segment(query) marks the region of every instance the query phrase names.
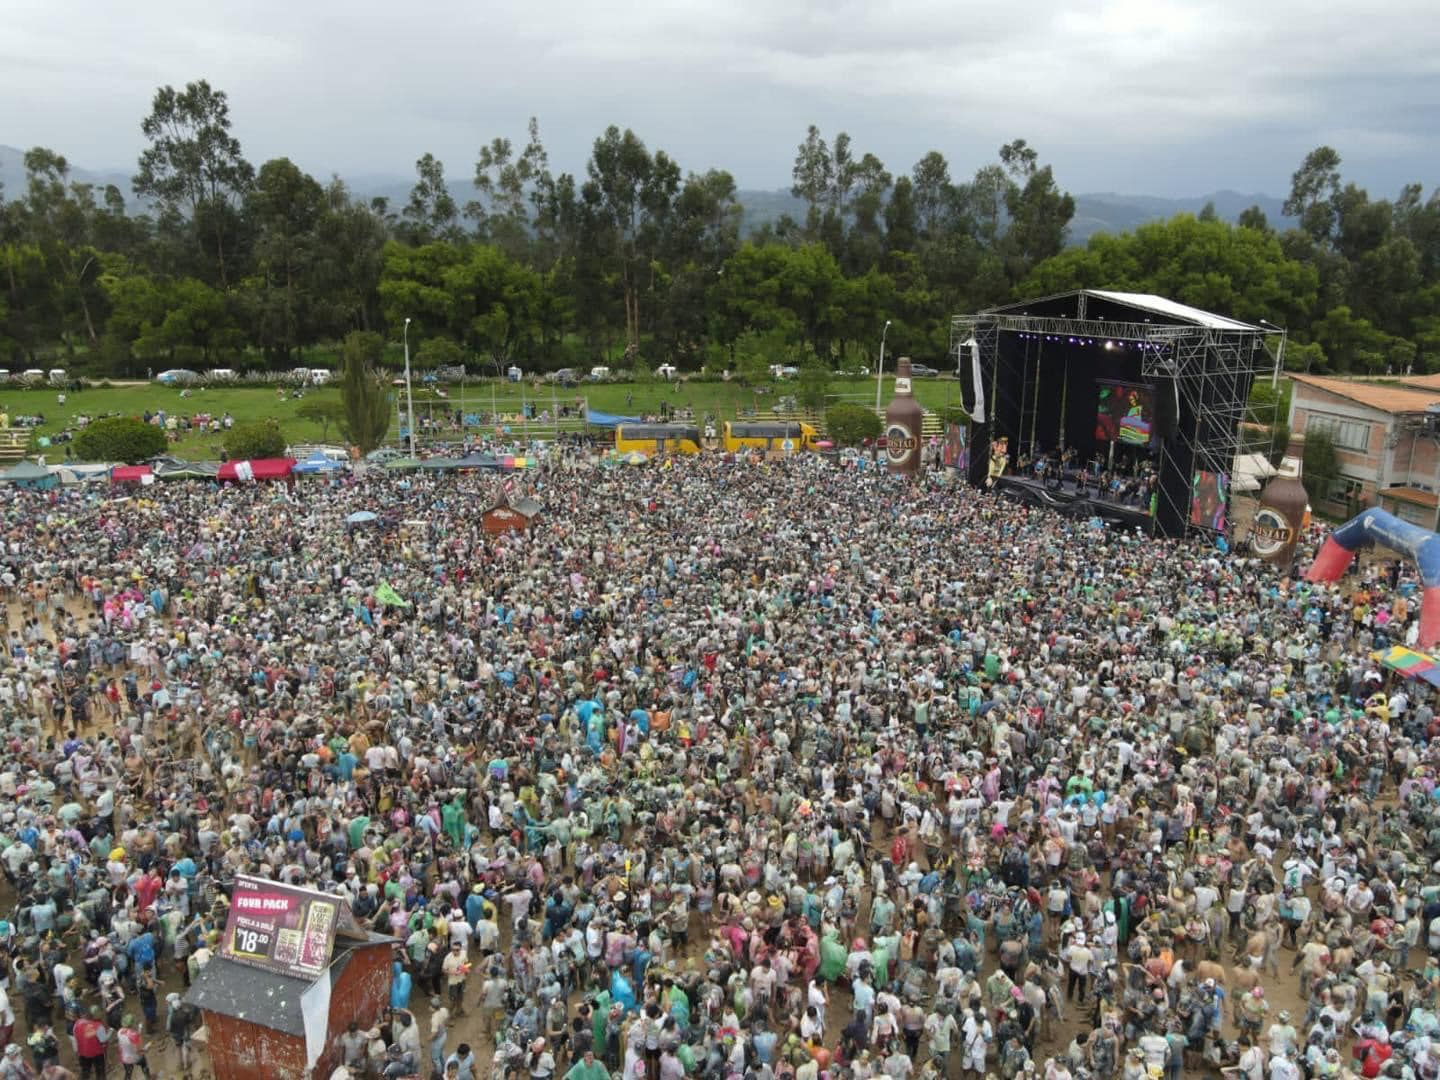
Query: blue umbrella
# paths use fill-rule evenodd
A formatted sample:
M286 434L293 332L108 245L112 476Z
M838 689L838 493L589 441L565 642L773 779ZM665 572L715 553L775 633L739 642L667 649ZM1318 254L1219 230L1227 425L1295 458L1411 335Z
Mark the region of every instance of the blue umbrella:
M349 515L346 519L346 524L361 524L375 521L377 516L374 512L368 511L359 511Z

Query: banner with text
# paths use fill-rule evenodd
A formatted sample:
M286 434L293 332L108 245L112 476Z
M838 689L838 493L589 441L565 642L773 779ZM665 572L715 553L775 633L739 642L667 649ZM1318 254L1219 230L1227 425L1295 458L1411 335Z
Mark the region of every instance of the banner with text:
M313 980L328 968L343 900L332 895L244 875L237 876L221 948L222 956L293 977Z

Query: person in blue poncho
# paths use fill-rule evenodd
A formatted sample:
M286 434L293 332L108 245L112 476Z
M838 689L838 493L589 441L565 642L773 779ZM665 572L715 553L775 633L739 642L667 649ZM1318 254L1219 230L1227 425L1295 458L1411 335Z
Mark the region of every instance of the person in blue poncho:
M412 977L405 969L401 961L397 959L393 964L393 971L389 1002L392 1009L407 1009L410 1001L412 984Z

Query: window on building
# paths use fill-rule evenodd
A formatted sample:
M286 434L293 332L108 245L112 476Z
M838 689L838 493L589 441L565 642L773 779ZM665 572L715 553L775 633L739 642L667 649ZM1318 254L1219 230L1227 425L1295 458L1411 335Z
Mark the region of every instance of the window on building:
M1306 432L1327 432L1336 448L1361 452L1368 452L1371 426L1368 422L1321 414L1311 414L1307 420Z
M1360 500L1364 486L1364 481L1352 477L1341 475L1334 481L1331 491L1331 498L1339 502L1348 503Z
M1395 500L1395 512L1398 517L1405 521L1415 524L1430 527L1435 522L1435 511L1407 502Z

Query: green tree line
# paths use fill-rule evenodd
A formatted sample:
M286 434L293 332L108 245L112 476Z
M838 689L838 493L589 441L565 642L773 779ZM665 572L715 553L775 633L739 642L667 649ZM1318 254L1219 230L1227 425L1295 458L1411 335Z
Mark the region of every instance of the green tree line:
M93 374L133 375L165 365L282 368L359 330L394 340L407 317L415 356L421 366L461 362L497 373L513 361L532 371L606 361L643 370L668 361L684 369L756 370L764 360L834 368L867 362L888 319L890 351L937 361L946 352L949 316L1022 296L1091 285L1148 291L1292 330L1291 365L1338 372L1440 367L1440 204L1414 184L1389 202L1341 181L1339 155L1321 147L1297 171L1286 209L1300 224L1281 233L1252 210L1235 226L1204 213L1065 248L1074 202L1023 139L1010 143L970 178L955 179L942 152L929 151L906 173L895 174L841 131L828 138L812 126L796 148L792 191L805 209L743 237L734 177L722 170L690 171L631 131L612 126L595 139L582 174L554 173L534 119L520 142L496 136L476 152L470 201L453 197L442 161L424 153L406 205L356 198L338 177L322 183L284 157L253 166L233 134L227 95L202 81L158 90L141 127L146 143L133 178L134 207L121 190L76 182L63 155L41 147L27 152L25 190L0 193L0 350L14 367L61 355Z

